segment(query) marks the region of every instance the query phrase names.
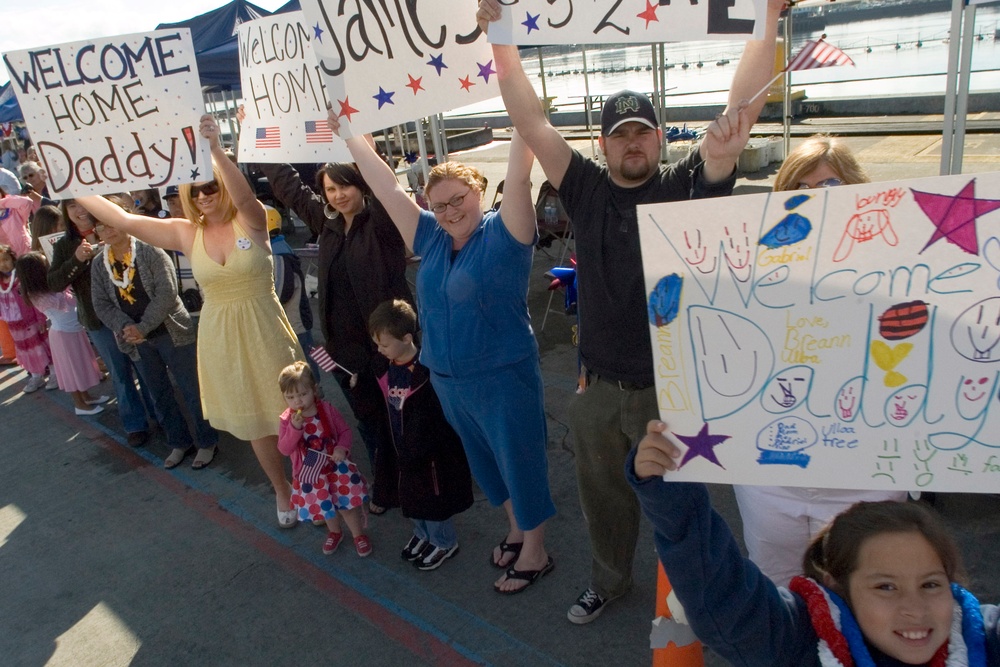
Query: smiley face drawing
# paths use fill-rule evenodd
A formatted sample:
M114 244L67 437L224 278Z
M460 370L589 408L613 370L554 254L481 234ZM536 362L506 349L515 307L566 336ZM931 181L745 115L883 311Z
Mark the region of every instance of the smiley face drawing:
M899 427L907 426L914 420L923 408L927 393L926 385L909 385L892 394L886 401L884 409L885 416L890 424Z
M981 363L991 363L1000 361L1000 305L1000 297L991 297L974 304L959 315L952 326L951 333L951 343L955 350L962 356L969 360Z
M965 420L975 420L982 416L989 404L989 397L993 392L997 381L990 383L990 378L985 376L976 378L963 375L959 380L956 395L956 403L959 414Z

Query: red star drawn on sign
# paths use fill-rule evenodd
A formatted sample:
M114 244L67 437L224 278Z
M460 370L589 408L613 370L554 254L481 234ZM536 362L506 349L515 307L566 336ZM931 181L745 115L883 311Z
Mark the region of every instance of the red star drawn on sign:
M971 179L958 194L953 196L919 191L911 189L914 199L936 228L931 238L920 252L943 238L970 254L979 255L978 239L976 222L977 218L1000 208L1000 200L979 199L975 198L975 179Z
M471 81L469 76L464 77L459 79L461 87L466 91L470 91L471 87L477 84Z
M645 20L647 30L650 22L658 22L656 12L658 5L647 0L647 6L644 12L637 14L637 17Z
M340 105L340 110L338 114L338 118L346 116L348 121L351 122L351 115L360 112L354 108L349 105L349 97L347 97L343 100L337 100Z
M410 83L404 84L413 90L413 94L416 95L419 90L426 90L421 86L422 77L414 79L411 74L407 74Z

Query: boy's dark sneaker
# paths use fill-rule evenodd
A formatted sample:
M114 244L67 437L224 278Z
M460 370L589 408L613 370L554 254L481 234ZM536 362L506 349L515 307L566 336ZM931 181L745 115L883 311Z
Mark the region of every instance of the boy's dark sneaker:
M575 624L586 624L591 622L597 618L602 612L607 600L590 587L581 594L576 602L568 611L567 616L568 620Z
M436 569L442 565L444 561L455 555L459 550L459 545L456 543L453 547L449 548L434 547L426 553L422 559L415 561L416 567L423 571L428 571Z
M403 559L411 562L417 559L428 542L414 535L402 550L400 555Z

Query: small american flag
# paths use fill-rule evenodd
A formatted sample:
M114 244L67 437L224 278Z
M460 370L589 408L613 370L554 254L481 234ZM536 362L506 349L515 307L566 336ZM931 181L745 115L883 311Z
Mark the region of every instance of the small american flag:
M299 482L305 484L315 484L323 471L327 459L326 455L314 449L310 448L306 450L299 473Z
M332 358L326 351L325 349L319 346L317 346L312 348L309 354L317 363L322 370L332 373L337 366L336 362Z
M257 148L280 148L280 135L278 127L275 126L271 127L263 127L257 128L255 146Z
M333 133L326 120L321 120L317 121L305 121L306 143L329 143L333 141Z
M789 62L784 71L788 72L844 65L855 65L852 59L843 51L820 38L819 40L809 41L803 49Z

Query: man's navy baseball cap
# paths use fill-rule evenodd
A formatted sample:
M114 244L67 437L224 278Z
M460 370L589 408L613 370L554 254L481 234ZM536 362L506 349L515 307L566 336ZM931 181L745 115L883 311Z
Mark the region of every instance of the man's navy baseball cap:
M624 90L614 94L606 100L601 113L601 131L603 136L608 136L624 123L632 121L642 123L653 129L657 129L658 125L653 105L645 94L629 90Z

